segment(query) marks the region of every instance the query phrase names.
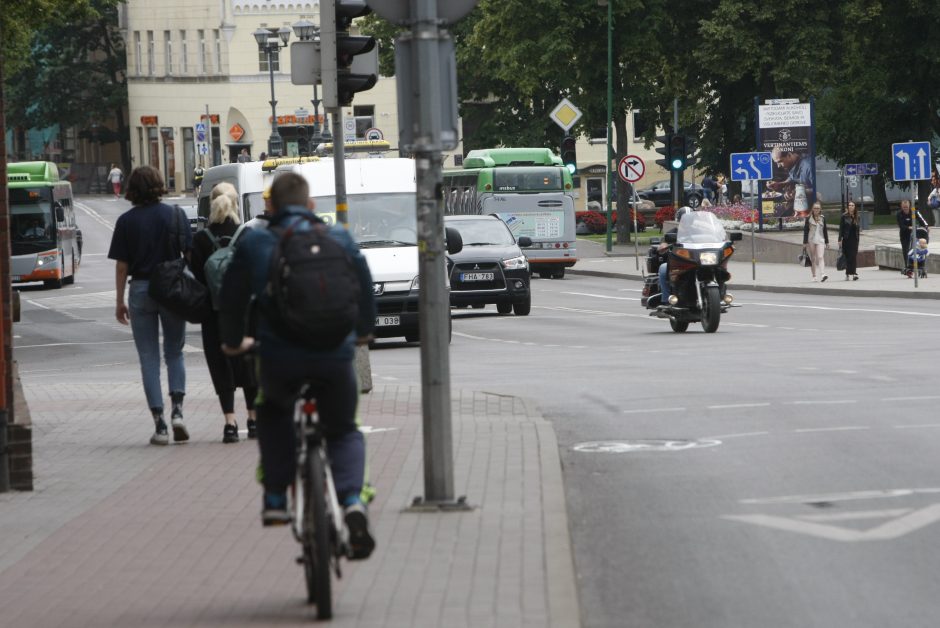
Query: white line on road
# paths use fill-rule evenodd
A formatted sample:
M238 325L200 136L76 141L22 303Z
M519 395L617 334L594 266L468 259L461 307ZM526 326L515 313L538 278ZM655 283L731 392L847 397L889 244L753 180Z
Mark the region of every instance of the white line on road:
M673 412L681 412L686 411L686 407L672 407L670 408L649 408L643 409L623 410L621 414L651 413L652 414L658 413Z
M935 400L940 399L940 395L931 395L927 396L916 396L896 397L892 397L882 398L881 401L890 402L898 401L929 400Z
M940 317L940 313L918 312L899 310L891 310L868 308L855 308L824 306L782 304L758 302L747 302L746 305L798 309L806 309L830 311L841 312L859 312L885 314L894 314L931 317Z
M840 400L799 400L782 402L786 405L827 405L850 404L858 403L858 400L852 399L844 399Z
M707 437L707 440L722 440L732 438L755 436L766 435L770 434L770 432L764 431L759 431L757 432L749 432L732 434L728 434L716 436L711 436Z
M932 424L921 424L901 425L897 425L891 426L895 429L910 429L931 428L935 428L940 427L940 423L934 423Z
M794 432L797 433L829 432L840 431L866 430L871 429L869 426L843 426L839 427L809 428L795 429Z
M74 202L75 206L82 210L91 217L91 218L111 231L114 231L114 226L97 212L95 210L81 202Z
M578 296L584 296L597 298L604 299L625 300L636 301L640 299L633 297L621 297L617 296L596 294L592 293L570 292L560 292L563 294Z
M766 407L771 406L770 402L761 402L759 403L747 403L733 404L715 405L707 406L708 409L732 409L743 408Z
M135 341L132 340L124 340L120 341L109 341L87 342L50 343L46 344L28 345L19 345L15 347L15 349L36 348L71 346L94 345L117 344L131 343Z

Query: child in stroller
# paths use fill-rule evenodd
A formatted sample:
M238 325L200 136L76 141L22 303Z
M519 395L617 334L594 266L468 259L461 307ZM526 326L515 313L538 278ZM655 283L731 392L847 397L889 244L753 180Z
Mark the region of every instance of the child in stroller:
M905 275L910 278L913 276L915 261L917 268L918 278L927 278L926 267L928 255L927 241L926 237L920 237L917 241L915 246L911 249L908 255L907 264L905 271Z

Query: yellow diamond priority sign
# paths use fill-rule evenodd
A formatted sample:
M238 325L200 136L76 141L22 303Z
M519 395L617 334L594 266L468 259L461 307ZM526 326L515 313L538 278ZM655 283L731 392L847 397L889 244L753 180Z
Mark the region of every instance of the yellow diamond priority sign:
M572 103L565 97L561 101L550 114L550 118L566 132L582 117L582 112Z

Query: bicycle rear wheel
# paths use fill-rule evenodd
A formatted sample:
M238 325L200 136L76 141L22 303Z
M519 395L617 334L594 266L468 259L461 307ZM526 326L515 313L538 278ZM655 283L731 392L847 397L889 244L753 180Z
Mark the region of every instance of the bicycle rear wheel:
M331 552L329 526L325 496L326 483L325 478L324 459L320 452L319 448L308 445L308 454L305 461L307 481L304 486L304 558L308 597L308 602L316 603L318 619L328 619L332 617L330 558Z

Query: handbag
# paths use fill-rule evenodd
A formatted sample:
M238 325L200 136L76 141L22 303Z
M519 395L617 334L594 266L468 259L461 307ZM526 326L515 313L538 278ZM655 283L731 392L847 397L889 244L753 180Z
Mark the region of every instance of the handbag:
M811 267L811 261L809 255L804 251L798 255L798 262L801 266L806 267Z
M846 258L844 253L840 252L836 262L836 267L838 271L844 271L846 267Z
M148 289L149 296L160 305L191 323L202 323L211 313L207 288L197 280L187 265L186 259L182 255L184 236L179 228L180 220L186 219L178 205L174 207L174 220L167 243L167 249L170 259L156 265L151 274Z

